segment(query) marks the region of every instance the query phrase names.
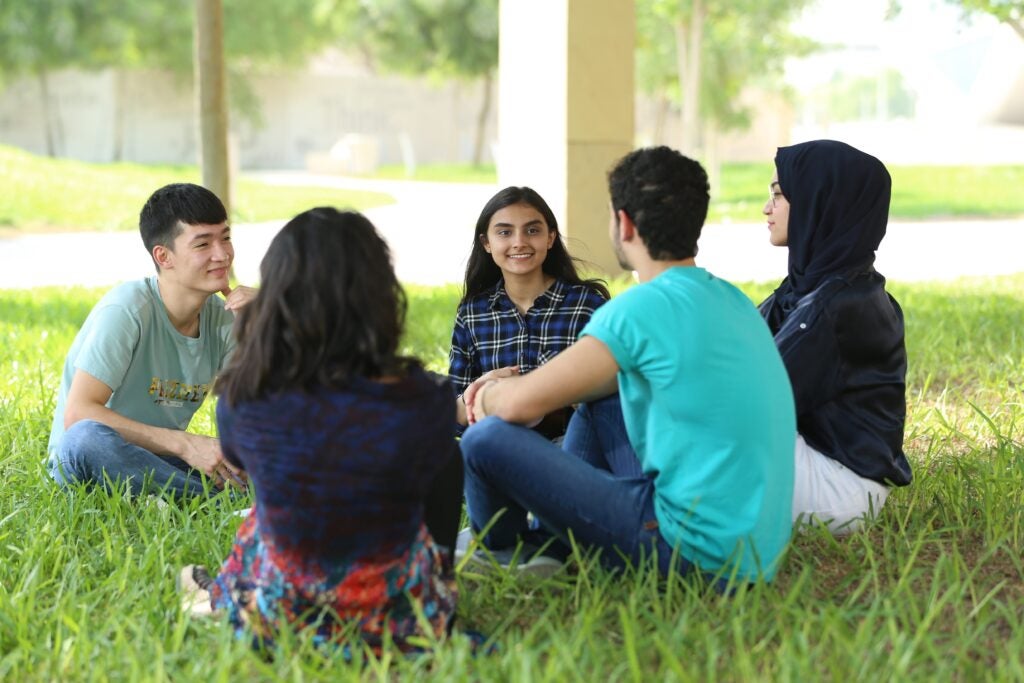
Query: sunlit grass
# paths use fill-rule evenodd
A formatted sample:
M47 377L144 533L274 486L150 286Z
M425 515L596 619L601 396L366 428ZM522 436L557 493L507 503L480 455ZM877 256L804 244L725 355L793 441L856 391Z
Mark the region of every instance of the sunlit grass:
M149 166L129 163L95 164L65 159L50 159L0 145L0 232L138 230L138 212L155 189L172 182L200 182L199 170L192 166ZM242 179L236 183L232 220L243 222L267 221L290 217L313 206L329 205L360 210L393 202L387 194L316 187L271 186L257 181Z
M726 599L702 594L686 581L659 581L647 570L612 576L584 557L576 571L546 581L464 569L460 576L459 627L485 631L497 642L497 653L472 659L467 641L459 636L427 656L408 661L392 651L381 661L346 663L338 652L316 653L306 638L285 639L269 662L253 653L222 624L194 621L180 613L173 578L178 566L196 561L215 566L228 550L237 519L215 502L163 509L85 490L62 492L49 483L41 467L63 354L101 290L0 291L0 610L0 680L409 680L605 681L1024 680L1024 450L1021 445L1024 356L1024 275L941 284L892 284L891 289L905 307L909 358L907 451L916 473L912 486L894 491L876 525L841 541L815 531L795 538L776 582ZM444 370L458 287L413 288L404 351L418 355L433 369ZM212 405L205 405L193 428L212 432ZM757 300L771 290L770 284L744 285L743 290Z
M0 145L0 235L44 231L136 230L139 209L155 188L170 182L199 182L199 172L194 166L148 166L128 163L98 164L42 157ZM892 218L897 220L1024 217L1024 165L1012 166L890 166L893 179ZM243 178L237 182L232 221L251 222L286 219L317 204L364 209L394 201L386 194L315 187L274 186ZM759 222L773 168L767 163L732 163L723 165L719 187L712 198L708 221ZM497 183L494 165L451 164L418 165L411 180L436 182ZM408 179L403 165L382 166L374 177L389 179Z

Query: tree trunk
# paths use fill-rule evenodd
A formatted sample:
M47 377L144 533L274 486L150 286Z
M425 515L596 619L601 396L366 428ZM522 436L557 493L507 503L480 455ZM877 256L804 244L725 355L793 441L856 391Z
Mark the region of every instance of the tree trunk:
M37 73L40 90L47 155L52 158L56 156L56 148L52 126L51 101L48 84L48 75L45 68L40 68Z
M1022 39L1024 39L1024 20L1019 20L1007 19L1006 22L1018 35Z
M483 78L483 88L482 99L478 115L474 145L473 158L472 162L474 167L481 167L483 159L483 152L486 135L486 128L491 107L493 78L493 71L488 71Z
M123 69L117 68L114 73L115 84L114 93L114 108L113 135L111 155L111 161L116 162L123 161L124 132L125 88L125 75Z
M224 55L223 0L196 0L195 45L195 71L201 146L201 163L203 184L220 198L230 214L232 203L230 169L228 149L228 120L226 71Z
M693 0L692 10L688 21L679 21L675 27L678 78L680 83L681 99L681 151L692 157L698 156L698 148L700 133L700 120L701 56L704 22L706 11L703 0Z
M710 195L713 199L720 195L721 176L721 159L720 138L717 125L709 119L705 124L704 131L703 161L708 177Z

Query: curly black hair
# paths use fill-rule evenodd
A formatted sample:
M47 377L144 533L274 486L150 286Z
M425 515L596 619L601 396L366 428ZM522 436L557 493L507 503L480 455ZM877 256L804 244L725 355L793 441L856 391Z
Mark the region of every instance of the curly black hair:
M612 205L615 211L623 210L633 221L651 257L656 260L679 260L696 256L697 242L707 215L709 200L709 187L707 174L699 163L666 146L637 149L621 159L608 174L609 188Z

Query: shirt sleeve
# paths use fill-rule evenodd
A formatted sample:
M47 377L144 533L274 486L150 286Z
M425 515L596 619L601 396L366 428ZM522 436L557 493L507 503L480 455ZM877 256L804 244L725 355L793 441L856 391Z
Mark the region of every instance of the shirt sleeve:
M621 371L631 371L635 366L640 349L638 348L652 331L647 329L647 320L658 320L658 315L634 315L637 310L649 310L649 302L644 302L640 290L634 289L620 294L615 300L599 307L579 336L593 336L608 347Z
M837 391L841 357L834 322L825 310L813 318L792 318L775 334L775 341L788 373L794 396L797 415L809 413L818 406L833 399Z
M130 366L141 336L141 324L124 308L117 305L109 305L96 310L88 333L81 345L75 359L74 367L96 378L115 391L121 386Z
M459 313L457 314L453 331L449 361L448 377L455 395L463 393L470 383L482 374L475 349L475 344L460 307Z
M244 465L239 459L234 447L233 436L233 416L225 398L219 397L216 409L216 420L219 440L222 453L227 461L236 467L245 469Z

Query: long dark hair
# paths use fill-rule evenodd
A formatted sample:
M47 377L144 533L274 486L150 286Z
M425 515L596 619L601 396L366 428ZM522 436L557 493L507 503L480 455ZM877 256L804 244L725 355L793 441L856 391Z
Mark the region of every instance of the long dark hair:
M261 287L255 299L240 311L236 322L237 348L231 361L218 380L216 390L233 405L288 390L336 389L345 387L353 377L373 378L404 372L414 361L398 357L397 351L406 312L407 300L392 268L389 249L368 218L356 212L340 212L332 208L314 208L295 217L276 235L260 265Z
M495 213L504 208L518 204L526 204L534 208L542 215L548 227L556 236L542 265L543 272L571 284L586 284L601 293L607 300L611 296L603 281L595 279L585 280L580 277L575 266L580 260L570 256L565 247L554 214L543 198L534 190L528 187L509 186L498 192L486 203L479 216L474 230L472 248L467 264L462 301L465 302L494 286L502 277L500 269L483 246L481 238L486 236L490 222Z

